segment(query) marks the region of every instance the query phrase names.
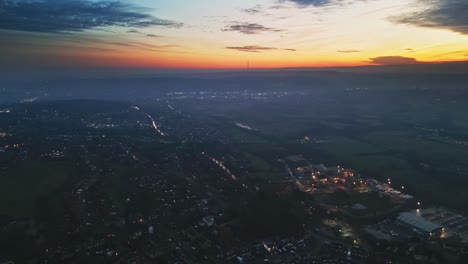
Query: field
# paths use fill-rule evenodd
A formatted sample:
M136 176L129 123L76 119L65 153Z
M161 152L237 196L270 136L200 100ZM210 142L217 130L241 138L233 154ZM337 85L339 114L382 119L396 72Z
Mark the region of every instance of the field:
M69 162L58 162L36 161L30 162L20 162L4 171L1 176L2 182L0 186L0 192L2 195L0 201L0 214L21 217L29 216L33 213L34 203L37 197L48 194L56 189L61 187L69 178L76 177L77 169L73 163Z
M338 164L351 167L368 177L383 179L391 178L396 188L405 186L407 191L431 203L448 206L459 209L467 209L468 195L463 189L468 183L468 126L464 113L468 113L468 105L463 98L458 97L456 90L428 90L416 95L415 90L395 89L382 91L372 90L364 92L350 93L337 90L330 91L325 95L317 91L318 97L312 92L308 95L266 101L244 102L239 106L234 102L212 102L201 105L184 104L185 111L193 111L217 118L229 123L237 121L259 130L255 132L249 132L252 136L242 144L235 146L271 162L279 158L291 155L301 154L317 162L331 165ZM297 141L305 136L318 140L316 143L301 144ZM255 143L260 136L265 143ZM452 193L460 193L456 197Z

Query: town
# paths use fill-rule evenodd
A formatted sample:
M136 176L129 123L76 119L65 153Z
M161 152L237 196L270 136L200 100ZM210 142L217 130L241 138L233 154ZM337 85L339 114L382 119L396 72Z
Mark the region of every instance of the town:
M468 219L465 215L418 198L392 178L374 179L353 169L336 165L325 165L319 160L313 160L297 152L270 161L263 160L253 154L233 148L240 140L243 144L261 142L257 130L247 129L231 123L228 130L219 129L203 120L175 110L177 106L163 104L157 109L111 103L84 102L88 110L72 111L59 104L52 107L39 104L13 106L2 120L2 145L0 154L3 175L28 165L25 175L47 175L52 192L39 194L32 212L34 224L10 217L2 220L2 232L14 242L16 230L21 227L29 231L22 236L33 245L28 249L37 252L36 261L47 263L344 263L461 263L468 252ZM67 121L70 127L58 129L50 124ZM39 127L45 135L29 132L32 126ZM21 212L11 212L18 215L28 215L27 203ZM29 115L28 107L40 108L33 116ZM48 164L63 172L43 169ZM238 134L236 139L229 135L234 129ZM25 124L9 120L29 120ZM13 263L7 258L2 263Z

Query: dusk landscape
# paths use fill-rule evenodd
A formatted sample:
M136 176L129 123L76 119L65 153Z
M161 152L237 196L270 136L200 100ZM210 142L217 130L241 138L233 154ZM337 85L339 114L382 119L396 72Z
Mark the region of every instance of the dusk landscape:
M0 0L0 264L35 263L202 263L407 264L468 264L468 26L468 0L222 0L218 1L166 0Z

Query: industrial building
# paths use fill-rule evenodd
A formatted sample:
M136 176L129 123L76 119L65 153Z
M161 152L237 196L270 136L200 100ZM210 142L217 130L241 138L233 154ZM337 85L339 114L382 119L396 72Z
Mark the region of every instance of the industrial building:
M432 222L427 220L422 217L410 212L402 212L397 218L397 222L408 227L412 228L423 235L432 236L440 234L443 230L443 227L438 224Z

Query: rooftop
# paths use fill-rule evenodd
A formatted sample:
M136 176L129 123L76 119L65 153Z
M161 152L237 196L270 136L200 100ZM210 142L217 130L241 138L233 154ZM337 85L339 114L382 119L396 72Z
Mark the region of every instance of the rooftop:
M401 212L397 219L400 221L424 231L430 233L436 230L441 228L441 226L435 223L428 221L421 217L416 215L416 214L409 212L403 212L402 214Z

